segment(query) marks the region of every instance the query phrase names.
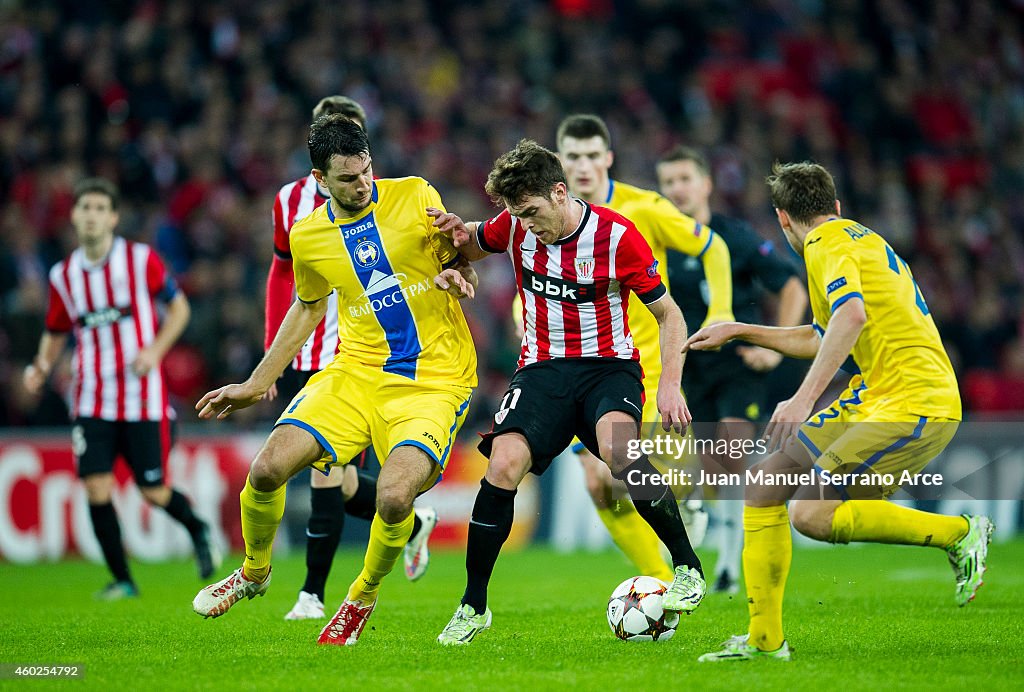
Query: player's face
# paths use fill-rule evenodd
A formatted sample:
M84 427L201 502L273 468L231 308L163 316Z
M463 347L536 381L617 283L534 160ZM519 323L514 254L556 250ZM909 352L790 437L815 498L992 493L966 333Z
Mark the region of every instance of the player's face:
M558 144L560 158L572 193L577 196L591 202L604 204L609 182L608 172L613 162L613 155L602 138L598 136L582 139L566 136Z
M350 213L356 213L366 208L370 204L373 185L372 160L368 154L345 157L338 155L332 156L328 170L324 171L313 170L314 176L320 184L327 188L335 202L343 210Z
M111 236L118 222L118 214L113 208L111 199L107 195L100 193L87 193L80 196L72 210L72 222L80 244L89 245L97 243Z
M710 196L712 187L710 178L704 174L693 160L679 160L659 163L657 167L657 175L660 192L674 204L680 211L691 216L696 216L698 211L706 205Z
M567 208L569 201L568 189L561 183L557 183L550 198L539 196L527 196L517 203L507 205L509 213L517 217L526 231L533 233L542 244L549 245L570 233L571 215Z

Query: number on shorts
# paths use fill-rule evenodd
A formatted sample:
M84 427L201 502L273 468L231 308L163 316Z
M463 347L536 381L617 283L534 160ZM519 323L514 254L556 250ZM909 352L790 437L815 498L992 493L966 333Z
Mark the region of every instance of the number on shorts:
M507 392L501 401L500 410L508 410L515 409L516 406L521 394L521 388L516 388Z

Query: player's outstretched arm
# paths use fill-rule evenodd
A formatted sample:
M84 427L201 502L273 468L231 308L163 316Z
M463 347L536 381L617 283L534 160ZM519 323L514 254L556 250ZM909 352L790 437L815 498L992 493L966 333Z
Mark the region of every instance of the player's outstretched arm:
M683 351L713 351L733 340L740 340L780 352L786 356L804 359L814 358L817 353L820 342L818 335L811 325L782 328L736 322L722 322L702 328L690 337L683 346Z
M480 222L472 222L466 223L456 214L449 212L443 212L439 209L427 206L426 211L429 216L435 219L432 225L440 232L451 237L454 245L462 256L471 261L477 261L491 254L480 247L477 238L477 230Z
M313 303L307 303L297 299L289 309L271 346L248 379L244 383L227 385L207 393L195 406L200 418L207 419L215 416L219 419L225 418L236 410L250 406L260 400L296 355L303 344L326 313L328 304L328 295Z
M25 369L23 376L23 385L29 394L37 394L42 388L49 376L54 365L65 347L68 337L67 333L45 331L41 337L37 353L34 359Z
M646 306L657 320L659 325L662 371L658 386L657 405L662 418L662 426L664 430L674 429L681 434L691 422L691 416L681 391L681 377L684 358L682 351L683 344L686 338L687 328L681 311L667 291L662 297Z

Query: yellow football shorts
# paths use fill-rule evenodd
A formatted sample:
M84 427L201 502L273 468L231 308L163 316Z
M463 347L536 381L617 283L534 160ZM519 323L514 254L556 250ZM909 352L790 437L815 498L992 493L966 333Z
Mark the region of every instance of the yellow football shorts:
M841 474L841 482L832 481L844 499L889 497L905 482L923 470L952 440L960 421L937 417L924 417L902 412L885 411L865 412L837 400L831 406L815 415L798 429L797 439L816 460L814 466L819 473L824 470L832 475Z
M344 370L335 362L313 377L294 398L275 425L291 424L310 432L324 449L324 455L311 465L326 475L333 463L345 463L371 444L382 466L395 448L406 445L420 448L435 463L435 471L420 491L426 491L439 480L450 457L455 437L467 415L472 392L471 387L422 383L374 368L345 363Z

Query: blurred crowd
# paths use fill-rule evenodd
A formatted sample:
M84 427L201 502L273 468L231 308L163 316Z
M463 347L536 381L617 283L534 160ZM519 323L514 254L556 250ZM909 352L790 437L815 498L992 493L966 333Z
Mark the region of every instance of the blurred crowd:
M311 109L323 95L346 94L364 104L378 176L423 175L439 189L448 208L471 220L494 215L482 187L494 158L525 136L553 148L555 127L568 112L597 112L613 131L614 178L654 188L654 162L679 141L705 149L717 180L714 207L748 220L767 238L782 242L762 179L774 160L816 160L835 174L845 213L882 233L913 268L957 368L970 413L1024 411L1024 232L1024 2L990 0L520 0L352 0L331 4L291 0L123 1L0 3L0 386L0 425L58 424L67 421L59 393L69 377L66 367L41 401L21 392L20 373L35 351L47 303L47 269L75 245L68 220L73 183L86 174L108 176L122 188L121 233L157 246L188 294L194 315L187 333L165 362L180 414L191 423L190 402L211 386L244 378L262 355L263 291L272 251L271 203L278 188L310 170L305 144ZM474 409L485 419L506 383L518 349L508 315L513 289L508 261L496 258L481 265L482 294L467 306L480 354L481 386ZM242 425L275 417L279 405L266 403L237 418Z

